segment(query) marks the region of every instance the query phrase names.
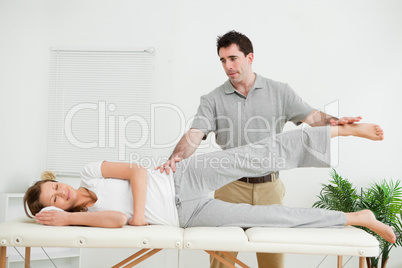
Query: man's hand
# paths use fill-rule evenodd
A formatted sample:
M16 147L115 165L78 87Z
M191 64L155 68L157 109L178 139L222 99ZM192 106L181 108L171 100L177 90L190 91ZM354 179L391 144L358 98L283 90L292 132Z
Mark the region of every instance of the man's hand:
M57 226L66 226L70 224L69 219L69 215L70 213L63 211L44 211L35 215L35 218L38 223L46 225Z
M343 117L337 120L335 119L330 119L330 121L331 125L335 126L337 125L352 124L360 121L363 118L360 116L356 117Z
M165 170L167 174L170 174L170 170L171 168L173 172L176 172L176 163L181 161L183 158L179 156L172 156L167 162L155 168L155 170L157 170L159 169L162 174Z
M162 174L165 170L167 174L170 174L170 168L176 173L176 163L181 161L191 156L195 151L198 147L201 141L205 134L201 130L197 129L191 129L185 133L176 146L172 154L167 162L155 168L155 171L159 169Z

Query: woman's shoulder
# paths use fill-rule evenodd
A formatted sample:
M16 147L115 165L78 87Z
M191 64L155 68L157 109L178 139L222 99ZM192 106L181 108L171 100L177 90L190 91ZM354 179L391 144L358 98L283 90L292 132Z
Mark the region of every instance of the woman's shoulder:
M83 168L81 172L81 177L94 176L98 176L102 177L101 170L101 166L104 161L96 161L98 162L94 162L86 164Z
M102 179L103 177L102 178L101 166L104 161L100 161L96 162L93 162L85 165L80 174L81 182L81 186L83 186L84 187L89 185L90 183L90 181L92 181L96 179Z

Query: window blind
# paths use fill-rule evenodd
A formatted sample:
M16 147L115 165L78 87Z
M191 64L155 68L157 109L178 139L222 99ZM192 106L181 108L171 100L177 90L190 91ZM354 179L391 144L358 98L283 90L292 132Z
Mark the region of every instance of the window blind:
M51 49L51 56L48 143L47 167L60 175L77 176L84 165L90 162L102 160L131 162L132 155L149 157L149 131L151 92L154 85L154 55L153 50L136 51L100 51L66 50Z

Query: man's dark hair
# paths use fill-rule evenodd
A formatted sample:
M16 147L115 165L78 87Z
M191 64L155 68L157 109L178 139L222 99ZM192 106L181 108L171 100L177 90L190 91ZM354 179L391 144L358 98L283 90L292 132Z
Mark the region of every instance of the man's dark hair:
M236 31L232 30L221 36L218 36L217 41L217 52L219 56L219 51L221 47L226 48L232 45L232 44L236 44L239 48L240 51L244 53L246 57L249 53L253 53L253 47L252 43L249 38L245 35Z

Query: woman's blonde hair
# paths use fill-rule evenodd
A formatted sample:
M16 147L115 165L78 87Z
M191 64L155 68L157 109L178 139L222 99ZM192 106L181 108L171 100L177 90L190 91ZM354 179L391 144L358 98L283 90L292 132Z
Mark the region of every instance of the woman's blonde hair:
M51 180L56 181L56 174L52 171L43 171L41 174L41 180L46 180L44 181Z

